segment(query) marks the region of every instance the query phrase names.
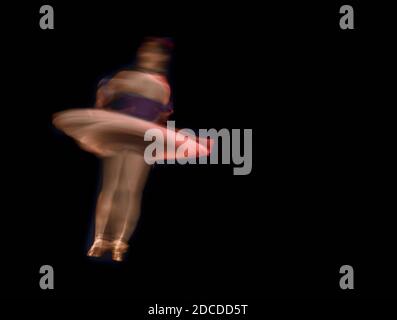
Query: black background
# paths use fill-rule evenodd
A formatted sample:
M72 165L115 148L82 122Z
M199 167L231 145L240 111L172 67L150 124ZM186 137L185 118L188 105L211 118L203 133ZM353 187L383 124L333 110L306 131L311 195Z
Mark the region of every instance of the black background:
M388 9L381 4L351 3L355 10L355 30L340 30L339 9L343 3L321 4L313 2L255 4L246 2L228 3L195 2L175 5L113 1L101 4L95 3L37 1L4 10L8 24L3 28L6 78L3 94L4 223L3 290L11 297L46 298L134 298L156 303L167 301L234 301L242 304L252 299L277 298L343 298L390 297L395 294L396 278L394 274L395 229L392 218L395 212L395 149L392 135L395 79L392 67L393 28ZM175 52L170 75L175 107L173 118L179 128L253 129L253 169L249 176L233 176L233 165L183 166L157 166L152 170L144 195L142 216L132 240L128 260L121 264L91 260L85 257L91 238L100 167L98 159L78 148L73 141L51 127L51 114L69 108L93 106L97 82L105 76L131 64L137 47L144 36L171 36L175 42ZM355 290L344 291L339 288L339 268L347 263L355 269ZM55 12L55 30L41 30L39 9L42 4L52 4ZM53 266L55 274L55 290L41 291L39 268L45 264Z

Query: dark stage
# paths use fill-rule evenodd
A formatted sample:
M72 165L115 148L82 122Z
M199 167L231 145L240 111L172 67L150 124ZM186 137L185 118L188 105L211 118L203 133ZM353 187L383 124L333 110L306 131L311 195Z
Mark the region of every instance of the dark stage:
M16 26L5 29L5 89L3 93L4 188L3 229L2 290L10 297L53 299L60 298L122 298L149 303L228 303L260 306L262 300L276 298L332 298L343 299L395 297L396 282L394 257L395 167L392 108L394 84L392 27L387 10L380 6L351 3L355 11L355 30L340 30L340 2L324 5L313 1L271 4L225 3L221 5L199 2L176 5L114 1L110 3L48 2L36 1L7 11L18 12ZM154 165L144 192L141 219L130 243L128 258L121 263L91 259L85 255L92 240L96 197L99 191L100 162L95 156L80 149L73 140L54 128L51 123L52 114L65 109L91 107L95 102L96 87L100 79L132 64L136 50L145 36L171 37L175 44L169 77L175 111L171 118L178 128L252 129L252 172L247 175L233 175L234 164L182 165ZM44 3L54 7L54 30L41 30L39 9ZM51 265L54 271L54 290L42 290L39 285L41 265ZM339 284L343 264L354 267L354 290L342 290Z

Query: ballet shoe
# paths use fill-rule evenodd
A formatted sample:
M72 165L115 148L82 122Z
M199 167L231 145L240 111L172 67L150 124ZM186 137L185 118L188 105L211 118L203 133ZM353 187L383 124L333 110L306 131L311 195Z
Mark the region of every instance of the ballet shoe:
M99 257L103 256L106 252L110 250L112 246L110 241L99 238L96 238L93 244L89 250L87 254L90 257Z
M125 254L128 250L128 244L121 240L115 240L114 242L113 240L112 256L112 260L119 262L121 262L124 260L125 256Z

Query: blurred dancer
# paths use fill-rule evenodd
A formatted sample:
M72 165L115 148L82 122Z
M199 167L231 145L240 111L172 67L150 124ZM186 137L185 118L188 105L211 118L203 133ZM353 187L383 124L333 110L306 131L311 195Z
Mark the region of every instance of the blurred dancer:
M105 251L111 250L113 260L121 261L128 247L128 242L137 224L140 214L142 193L150 168L145 162L142 154L130 151L123 151L118 154L103 159L103 177L102 188L97 201L95 232L95 240L87 255L98 257L103 255ZM118 72L112 79L106 79L101 82L97 94L96 107L114 110L150 121L164 122L172 111L169 105L170 89L165 74L169 58L169 52L171 45L168 41L161 39L148 39L138 50L135 70Z
M172 129L164 128L164 124L173 110L170 104L170 88L165 76L172 46L169 40L158 38L149 38L138 48L136 67L132 70L119 72L114 77L102 80L98 87L95 108L66 110L55 114L53 120L54 125L76 140L82 148L103 158L103 176L101 190L97 200L94 242L88 252L88 256L99 257L111 251L113 260L122 261L128 249L128 242L136 227L140 214L142 194L150 169L144 158L144 150L150 142L144 140L145 131L156 128L165 138L164 143L172 147L186 143L198 152L195 157L208 155L213 142L205 139L197 140L192 137L187 137ZM177 153L174 148L164 148L156 155L156 159L187 158L183 152Z
M102 189L98 198L96 213L95 232L95 240L87 255L98 257L103 255L105 251L111 250L113 260L121 261L128 247L128 241L135 229L140 215L142 193L150 168L145 162L143 155L130 151L124 151L114 156L103 158L103 174ZM118 73L111 79L106 79L101 83L97 94L96 107L114 110L147 120L157 122L166 120L171 111L169 106L170 88L164 75L168 64L170 44L162 39L149 39L138 49L136 69L131 71L122 71Z

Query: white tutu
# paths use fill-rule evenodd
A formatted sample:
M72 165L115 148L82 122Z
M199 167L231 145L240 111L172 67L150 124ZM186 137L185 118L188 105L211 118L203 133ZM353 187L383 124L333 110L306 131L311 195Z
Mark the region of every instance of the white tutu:
M144 154L146 147L153 141L145 141L144 138L146 132L151 129L156 129L160 131L164 139L164 148L160 148L158 152L152 156L155 161L171 159L184 159L194 157L209 156L213 143L211 139L190 136L154 123L131 116L108 110L88 108L86 109L72 109L56 113L53 117L53 125L76 140L81 148L102 157L106 157L115 155L123 151L131 151ZM181 151L177 148L183 144L186 148L182 149L197 150L194 154Z

